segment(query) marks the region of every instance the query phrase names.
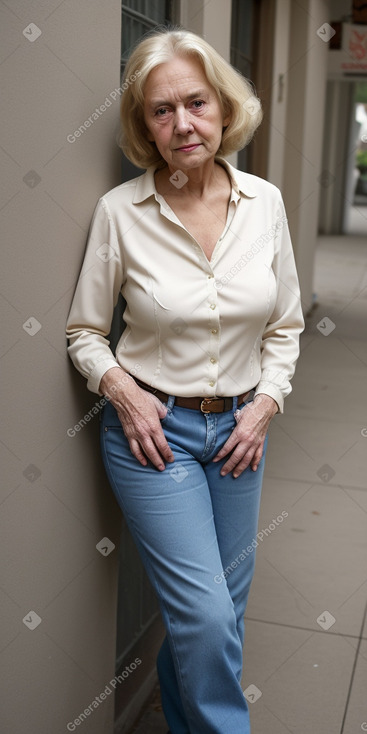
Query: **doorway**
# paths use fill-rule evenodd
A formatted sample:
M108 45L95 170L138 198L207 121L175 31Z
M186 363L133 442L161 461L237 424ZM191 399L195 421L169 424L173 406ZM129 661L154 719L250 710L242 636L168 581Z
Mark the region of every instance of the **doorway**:
M355 235L367 235L367 81L362 81L354 84L354 98L351 118L352 146L354 143L354 154L352 154L352 159L353 167L348 171L349 179L346 186L351 190L350 202L346 202L345 223L344 230L346 234Z
M338 79L328 81L327 87L322 169L319 179L320 187L319 232L326 235L367 235L367 81L361 80Z

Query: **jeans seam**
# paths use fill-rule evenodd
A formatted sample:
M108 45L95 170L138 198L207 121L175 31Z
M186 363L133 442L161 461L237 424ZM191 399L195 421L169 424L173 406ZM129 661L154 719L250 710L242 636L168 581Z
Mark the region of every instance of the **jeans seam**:
M213 414L205 414L207 431L206 432L206 437L205 446L201 458L203 462L210 453L211 453L212 449L216 442L217 438L217 417ZM210 438L210 433L212 435Z

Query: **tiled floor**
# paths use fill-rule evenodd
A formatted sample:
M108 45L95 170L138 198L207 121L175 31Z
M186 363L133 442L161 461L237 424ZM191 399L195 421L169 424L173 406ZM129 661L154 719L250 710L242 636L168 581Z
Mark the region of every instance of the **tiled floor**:
M322 237L319 242L315 275L316 307L307 322L291 396L287 397L285 414L272 420L266 464L259 529L272 528L259 544L255 574L247 610L243 689L254 684L262 695L250 705L253 734L357 734L367 730L367 627L366 619L367 569L367 237ZM157 696L135 730L135 734L165 734L167 730ZM272 521L283 511L289 515L273 529Z

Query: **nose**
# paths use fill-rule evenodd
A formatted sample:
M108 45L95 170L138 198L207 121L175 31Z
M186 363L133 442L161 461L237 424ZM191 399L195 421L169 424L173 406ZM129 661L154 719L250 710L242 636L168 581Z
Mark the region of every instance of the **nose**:
M190 118L190 113L184 107L180 108L178 107L175 112L174 125L174 133L182 135L186 135L191 132L193 132L193 125Z

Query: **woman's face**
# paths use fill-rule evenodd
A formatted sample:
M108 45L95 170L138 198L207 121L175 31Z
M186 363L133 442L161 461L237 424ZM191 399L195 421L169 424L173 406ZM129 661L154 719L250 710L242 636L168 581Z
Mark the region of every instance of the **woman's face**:
M229 117L224 119L215 89L209 83L200 62L193 58L176 56L171 61L157 66L148 75L144 90L144 118L148 133L148 139L155 142L157 148L172 172L178 170L191 170L202 166L215 156L221 143L222 129L229 121Z

